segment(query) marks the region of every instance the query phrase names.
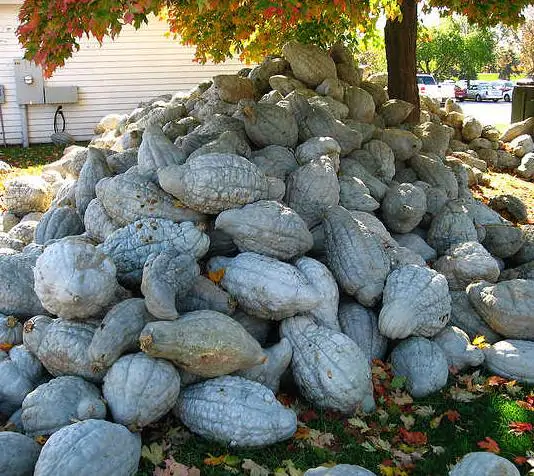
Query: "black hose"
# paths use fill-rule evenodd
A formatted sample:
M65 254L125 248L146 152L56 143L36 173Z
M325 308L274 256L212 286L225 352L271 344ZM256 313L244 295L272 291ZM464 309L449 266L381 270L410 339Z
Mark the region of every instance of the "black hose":
M66 127L66 122L62 109L62 105L58 106L55 112L54 119L54 132L56 133L60 132L64 132ZM59 131L58 124L58 117L61 117L62 121L62 127L61 131Z

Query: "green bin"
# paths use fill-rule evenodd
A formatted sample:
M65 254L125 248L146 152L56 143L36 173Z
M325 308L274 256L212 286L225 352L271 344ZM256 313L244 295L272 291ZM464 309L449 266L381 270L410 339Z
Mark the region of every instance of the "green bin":
M534 117L534 80L518 81L513 91L512 100L511 123L519 122L530 117Z

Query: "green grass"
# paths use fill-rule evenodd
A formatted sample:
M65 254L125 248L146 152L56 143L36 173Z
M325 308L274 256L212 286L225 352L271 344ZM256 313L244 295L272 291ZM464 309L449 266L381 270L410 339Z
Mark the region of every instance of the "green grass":
M499 79L499 77L498 73L478 73L477 78L478 80L487 81L494 81ZM522 79L523 79L527 76L524 75L512 75L511 77L511 81L516 81Z
M494 439L501 448L500 456L512 459L517 456L524 456L527 450L533 450L532 433L519 436L509 433L509 422L534 423L534 412L522 408L514 402L533 389L525 388L517 395L509 396L502 386L498 390L490 390L480 398L466 404L453 400L446 389L427 398L415 401L413 405L429 405L436 411L432 417L415 416L415 425L409 430L423 432L428 436L428 451L407 474L425 476L442 476L447 474L449 466L454 464L457 459L470 452L482 451L476 444L488 437ZM392 456L386 451L367 452L361 445L367 437L348 425L345 418L334 417L326 412L317 412L318 418L307 423L308 427L334 435L336 443L330 448L318 448L307 442L292 440L261 449L234 449L188 434L175 420L169 419L165 423L143 433L143 443L147 445L153 442L170 441L169 453L178 462L187 466L197 466L203 475L245 474L241 467L243 459L248 458L272 471L281 466L284 460L291 460L297 469L304 470L326 463L341 463L358 464L380 475L379 464ZM402 426L400 409L394 405L388 409L389 419L387 423L379 423L380 438L398 445L398 427ZM236 457L234 469L227 466L206 466L203 462L208 454L216 456L228 454ZM443 417L437 428L431 428L432 419L448 410L459 411L460 419L454 423ZM144 458L137 476L151 476L154 466ZM184 440L173 442L166 434L176 434L176 427L180 428L177 433L182 436L187 435ZM443 447L445 452L441 454L431 454L430 445ZM372 422L379 422L378 415L363 418L371 426ZM404 414L410 414L409 407L403 407ZM392 423L396 426L388 429L386 425Z
M41 166L54 161L60 158L64 150L64 146L56 146L52 144L41 144L37 145L33 145L28 148L24 148L17 146L0 147L0 160L4 161L10 164L12 167L21 168L21 169L30 167Z

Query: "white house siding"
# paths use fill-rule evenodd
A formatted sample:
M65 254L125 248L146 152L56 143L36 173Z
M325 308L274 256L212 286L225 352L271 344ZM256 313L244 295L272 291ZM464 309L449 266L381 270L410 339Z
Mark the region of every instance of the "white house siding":
M104 115L111 113L127 113L136 107L139 102L163 94L189 90L199 83L217 74L234 73L244 66L236 60L217 65L200 65L193 62L194 49L182 46L176 41L165 37L166 24L153 17L149 23L136 32L131 26L126 26L114 42L107 38L101 48L95 39L82 39L80 50L45 83L50 86L78 85L78 103L62 105L68 130L77 140L89 140L92 136L94 127ZM18 6L5 4L0 0L0 83L6 87L6 103L1 105L3 113L7 139L8 143L22 143L20 109L15 100L13 60L23 56L22 48L18 44L15 34ZM50 142L49 136L53 131L53 119L57 105L30 105L28 109L30 143Z

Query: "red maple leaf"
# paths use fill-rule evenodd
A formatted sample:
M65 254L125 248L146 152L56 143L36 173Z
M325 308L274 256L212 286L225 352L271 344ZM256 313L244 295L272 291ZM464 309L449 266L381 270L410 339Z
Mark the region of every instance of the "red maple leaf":
M517 464L519 465L523 465L527 463L528 459L524 456L516 456L513 461Z
M496 454L500 453L500 448L497 442L491 438L489 437L485 437L484 441L479 441L477 444L479 447L488 451Z
M313 420L316 420L318 417L317 413L312 409L311 409L304 411L299 414L299 420L304 423L306 423Z
M534 426L530 423L518 422L510 422L509 425L510 432L517 435L521 435L525 433L525 432L529 432L533 430Z
M528 410L533 411L534 411L534 395L529 395L522 401L516 401L517 404L521 407Z
M508 381L508 380L502 377L498 376L491 376L487 379L486 384L489 386L498 386L506 384Z
M461 416L459 412L455 410L447 410L444 414L450 422L455 422L460 419Z
M399 430L399 434L404 442L410 445L419 445L421 446L427 444L428 439L426 434L422 432L411 432L402 427Z

